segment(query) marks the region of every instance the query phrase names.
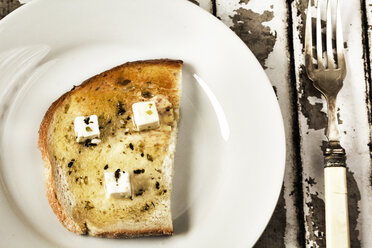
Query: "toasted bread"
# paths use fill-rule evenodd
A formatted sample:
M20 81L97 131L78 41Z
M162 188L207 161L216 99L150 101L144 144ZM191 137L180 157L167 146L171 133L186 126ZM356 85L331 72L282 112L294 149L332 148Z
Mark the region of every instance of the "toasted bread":
M171 235L173 231L170 202L172 183L173 167L179 110L182 61L162 59L126 63L92 77L63 95L50 106L42 121L39 132L39 146L45 165L45 179L48 202L61 223L71 232L103 237L134 237L154 235ZM104 172L112 172L118 169L131 172L132 198L106 198L105 191ZM160 121L160 127L152 130L138 131L133 121L132 104L137 102L151 100L156 103ZM77 143L74 131L74 117L98 115L101 142L97 144Z

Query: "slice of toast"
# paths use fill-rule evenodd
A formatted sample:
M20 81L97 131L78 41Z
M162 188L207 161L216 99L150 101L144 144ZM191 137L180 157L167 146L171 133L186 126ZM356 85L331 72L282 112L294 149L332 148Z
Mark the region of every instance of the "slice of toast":
M170 202L172 183L173 167L179 110L182 61L162 59L126 63L92 77L63 95L50 106L42 121L39 132L39 146L45 165L45 178L48 202L61 223L71 232L104 237L134 237L154 235L171 235L173 231ZM139 132L133 120L132 104L143 101L155 101L161 127ZM130 173L132 197L128 198L106 198L104 172L114 172L119 169ZM101 140L99 144L86 143L77 143L74 131L74 119L79 116L89 116L97 114Z

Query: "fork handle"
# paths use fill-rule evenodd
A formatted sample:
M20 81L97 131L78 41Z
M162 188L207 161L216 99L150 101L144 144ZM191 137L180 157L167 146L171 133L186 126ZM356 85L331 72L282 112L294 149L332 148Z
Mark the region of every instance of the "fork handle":
M346 171L346 164L345 162L346 158L344 149L338 144L335 145L331 143L327 148L325 152L325 166L324 170L325 196L325 205L326 227L326 248L337 248L350 247L349 227L348 208L347 190Z

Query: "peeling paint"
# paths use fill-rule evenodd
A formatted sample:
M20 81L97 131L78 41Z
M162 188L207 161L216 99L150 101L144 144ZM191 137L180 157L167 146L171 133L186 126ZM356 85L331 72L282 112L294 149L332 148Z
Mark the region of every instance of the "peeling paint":
M319 130L324 128L325 130L327 127L328 119L327 112L322 110L327 109L325 100L321 100L322 95L313 85L313 83L307 76L304 65L302 65L300 71L300 92L301 96L299 100L301 106L301 110L302 114L306 117L309 130L310 129ZM343 120L341 119L340 112L340 108L337 108L337 114L338 124L343 124ZM320 100L315 102L314 98Z
M359 234L359 230L357 230L357 227L358 219L360 211L358 205L358 203L361 199L361 195L356 181L354 175L353 171L352 173L347 167L347 176L348 198L348 205L349 217L350 239L351 247L361 247L361 243L359 239L358 238Z
M299 22L301 22L302 19L303 21L302 25L298 25L297 28L297 30L299 34L299 38L302 42L304 36L305 30L303 27L303 26L305 23L306 18L306 14L305 10L307 9L308 1L304 0L300 0L302 1L296 1L296 7L297 11L296 16L297 14L297 19L300 20ZM314 3L314 1L312 1L312 6Z
M363 48L365 64L364 65L365 71L366 91L366 104L368 116L368 120L370 131L370 138L369 136L370 142L368 143L369 149L369 154L372 159L372 74L371 70L372 52L372 27L371 23L372 13L372 2L368 1L362 0L362 4L361 6L363 14L362 15L362 24L364 31L362 34L363 41ZM370 177L370 187L372 187L372 170L369 171Z
M239 3L240 4L248 4L249 0L240 0Z
M311 187L315 185L316 183L315 178L309 177L305 179L305 182Z
M292 137L294 156L294 171L295 179L293 182L293 190L289 195L295 197L295 202L297 218L297 233L296 245L293 247L304 247L306 242L305 234L304 211L304 204L303 197L304 199L303 184L303 172L301 152L301 140L299 126L298 106L297 97L297 90L295 86L292 86L291 89L294 89L291 91L292 111ZM290 63L289 76L288 80L292 83L296 83L295 63L294 40L295 40L293 27L294 19L293 12L292 14L293 9L290 1L287 1L288 19L287 31L288 45L287 43L288 48ZM290 245L288 242L288 248Z
M321 94L313 85L312 81L307 77L304 65L302 65L299 72L300 74L300 86L299 90L300 96L299 100L301 113L306 117L307 124L309 129L319 130L327 127L327 114L322 111L323 107L323 103L315 102L314 104L310 104L309 97L321 98Z
M311 241L319 247L325 247L326 242L325 241L325 217L324 212L325 206L324 201L320 198L319 198L317 194L309 194L311 200L310 202L306 202L306 204L309 210L309 214L305 216L306 221L308 230L308 233L309 237L307 237L306 242L307 246L310 246L310 241Z
M273 50L276 40L277 36L276 32L272 33L269 27L262 24L265 22L271 21L274 17L274 12L265 10L262 14L256 13L249 9L240 8L235 11L237 13L233 16L230 16L233 22L233 26L231 28L246 44L251 50L254 54L262 66L266 69L265 65L265 61Z

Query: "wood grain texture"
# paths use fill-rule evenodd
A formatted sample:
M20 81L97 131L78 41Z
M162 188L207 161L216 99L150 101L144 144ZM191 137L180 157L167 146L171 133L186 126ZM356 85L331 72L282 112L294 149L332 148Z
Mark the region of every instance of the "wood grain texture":
M294 82L291 81L290 72L290 58L288 42L288 11L286 1L282 0L270 0L266 1L254 0L217 0L217 16L237 34L247 45L255 55L264 68L270 80L277 95L284 119L286 138L287 153L286 160L286 169L283 187L279 200L273 215L265 231L255 246L256 247L300 247L302 242L301 221L299 215L299 211L303 208L296 203L300 202L298 193L302 190L298 187L300 178L298 176L299 161L296 155L296 128L293 124L297 117L294 110L293 99Z
M1 19L11 12L22 5L21 4L18 0L0 0L0 19Z
M367 230L371 230L370 216L371 210L371 191L369 183L370 168L371 162L368 145L369 141L369 132L368 115L366 101L366 88L368 84L365 77L365 66L363 44L363 34L361 18L361 2L356 0L340 1L342 5L343 28L346 45L346 54L348 73L338 99L339 126L342 133L342 145L346 150L348 171L347 175L349 195L349 206L351 247L371 246L371 236L367 237ZM307 0L297 0L292 2L292 11L294 39L295 68L297 80L296 85L298 93L299 119L299 124L301 140L301 154L303 170L304 216L306 235L306 247L325 247L324 202L323 155L326 140L325 133L327 121L325 100L313 86L311 81L307 78L304 68L303 44L305 12L307 8Z
M366 76L368 79L369 87L367 87L366 91L369 116L369 120L370 126L372 126L372 73L371 68L372 68L371 64L372 58L372 0L363 0L364 4L364 16L363 20L364 24L363 28L364 28L365 39L365 44L369 44L365 46L366 59L365 57L366 62ZM372 129L371 127L370 133L370 144L369 142L370 153L371 159L372 157ZM372 169L371 172L370 181L370 185L372 188Z

